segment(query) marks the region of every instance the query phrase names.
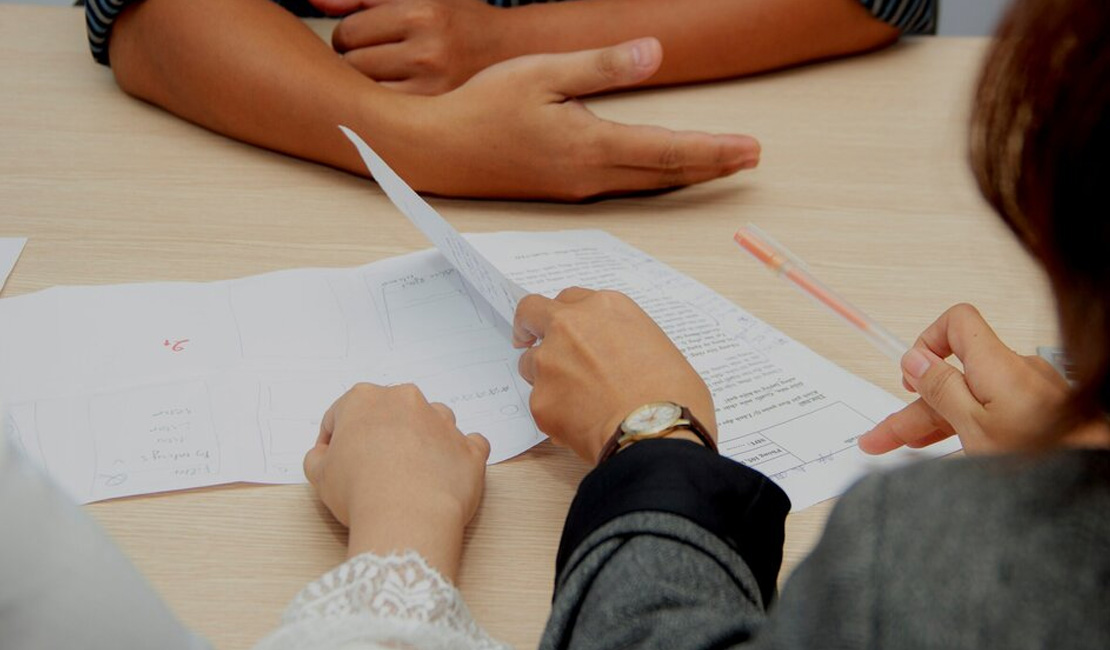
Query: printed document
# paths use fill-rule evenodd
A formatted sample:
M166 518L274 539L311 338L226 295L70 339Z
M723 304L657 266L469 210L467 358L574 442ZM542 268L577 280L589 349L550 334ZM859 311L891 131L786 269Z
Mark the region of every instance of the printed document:
M502 317L439 251L428 250L349 269L300 269L211 283L164 283L56 288L0 301L0 393L8 401L5 428L28 456L42 465L80 502L239 481L284 483L304 481L300 460L317 438L322 413L355 382L416 383L429 398L454 408L460 430L481 432L492 441L491 463L507 459L544 440L528 413L529 386L517 375L518 352L505 335ZM760 469L782 484L798 509L838 494L869 468L954 450L954 443L871 458L856 450L855 439L903 402L834 365L690 278L600 230L547 233L498 233L464 236L464 240L522 289L551 296L570 285L627 292L664 328L710 385L717 405L722 453Z

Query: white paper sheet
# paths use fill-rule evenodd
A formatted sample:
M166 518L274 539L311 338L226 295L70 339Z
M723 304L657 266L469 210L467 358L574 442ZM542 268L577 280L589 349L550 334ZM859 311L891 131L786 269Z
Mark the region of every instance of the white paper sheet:
M0 394L8 397L6 428L28 455L42 464L81 502L237 481L302 482L301 458L315 440L323 411L354 382L416 382L430 399L453 407L463 432L479 431L491 439L491 463L513 456L542 440L528 413L529 388L515 372L519 351L513 350L494 311L438 252L429 250L350 269L302 269L205 284L171 283L57 288L0 301ZM717 405L722 452L770 474L785 488L797 509L836 495L868 468L953 450L953 443L871 459L855 449L855 438L903 403L796 343L697 282L601 231L468 235L469 242L512 280L531 291L552 295L569 285L623 290L634 298L660 323L711 385Z
M386 384L414 381L430 399L455 405L462 430L487 432L493 448L491 463L516 454L542 440L527 412L528 386L513 373L519 352L508 346L491 310L436 251L426 251L354 269L304 269L206 284L166 283L89 287L60 287L0 302L0 392L8 401L7 424L21 446L48 469L80 501L235 481L300 482L302 456L315 440L324 409L358 380Z
M619 290L631 296L666 332L705 379L714 395L721 453L769 474L789 494L795 511L839 494L867 471L920 458L939 456L959 450L956 438L920 451L902 449L877 458L863 454L856 446L857 438L904 403L881 389L849 373L741 309L707 287L613 237L597 231L570 231L530 237L511 232L473 236L476 244L496 266L529 290L552 296L567 285Z
M0 291L4 287L9 276L20 256L27 241L27 238L0 238Z
M339 126L341 130L356 147L366 167L393 203L437 248L492 307L497 314L511 327L517 303L527 294L518 284L507 278L397 175L356 133L344 126Z

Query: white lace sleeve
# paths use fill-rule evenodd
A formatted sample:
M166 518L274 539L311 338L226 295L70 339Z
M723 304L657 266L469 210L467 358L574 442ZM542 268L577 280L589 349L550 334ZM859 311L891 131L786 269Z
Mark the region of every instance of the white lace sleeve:
M284 613L282 626L256 646L255 650L351 650L376 649L403 650L508 650L509 646L493 640L473 619L459 591L413 550L385 557L369 553L354 557L308 585L295 597Z

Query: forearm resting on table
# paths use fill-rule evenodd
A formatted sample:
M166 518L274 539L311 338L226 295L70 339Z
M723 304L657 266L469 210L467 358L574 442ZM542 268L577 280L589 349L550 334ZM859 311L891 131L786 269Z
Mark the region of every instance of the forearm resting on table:
M123 90L197 124L239 140L366 175L364 167L335 125L346 124L361 132L371 142L397 132L397 125L391 123L389 109L404 99L378 86L349 67L301 21L269 0L146 0L132 4L115 22L110 43L110 55L116 79Z
M579 0L570 2L529 5L505 11L504 45L507 57L536 52L557 52L600 47L639 37L654 36L661 41L665 55L660 70L641 85L661 85L740 76L861 52L888 45L898 38L898 30L871 16L858 0L688 0L679 4L671 0Z

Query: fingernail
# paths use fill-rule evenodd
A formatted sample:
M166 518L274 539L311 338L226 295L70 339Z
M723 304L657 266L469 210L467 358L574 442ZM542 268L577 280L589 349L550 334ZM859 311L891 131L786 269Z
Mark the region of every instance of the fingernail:
M755 168L761 161L761 144L756 140L748 136L723 136L723 141L731 150L728 155L730 167L739 170L745 170Z
M650 68L653 63L652 50L651 52L652 44L650 40L640 40L632 47L632 59L635 66L642 69Z
M901 366L909 377L915 381L919 379L929 370L931 363L929 359L919 350L915 348L911 348L903 357L901 361Z
M857 445L860 450L869 455L876 455L871 446L871 436L870 438L871 430L861 435L857 440Z

